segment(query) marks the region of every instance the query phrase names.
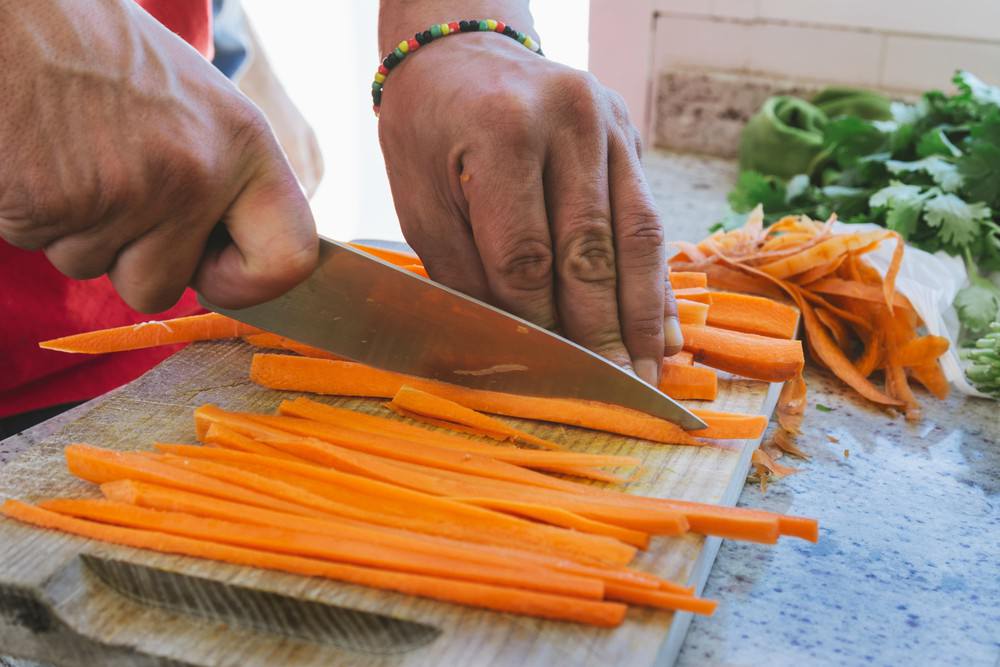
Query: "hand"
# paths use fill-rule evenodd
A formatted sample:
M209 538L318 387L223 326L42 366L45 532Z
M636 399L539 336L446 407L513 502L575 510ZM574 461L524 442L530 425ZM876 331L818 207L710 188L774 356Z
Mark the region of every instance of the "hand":
M129 0L104 0L82 3L71 0L0 0L0 87L4 92L3 112L0 116L0 237L21 248L42 249L58 270L75 279L89 279L107 273L124 301L140 311L155 312L169 308L191 284L213 302L228 307L245 306L277 296L307 276L317 260L317 237L308 204L262 114L202 57Z
M665 272L664 230L639 164L639 141L620 97L597 82L593 76L544 59L513 40L495 33L464 33L433 42L404 60L387 78L381 103L380 136L395 204L404 235L434 279L546 327L559 329L577 342L623 366L630 367L645 381L657 383L664 355L678 352L682 343L676 308Z

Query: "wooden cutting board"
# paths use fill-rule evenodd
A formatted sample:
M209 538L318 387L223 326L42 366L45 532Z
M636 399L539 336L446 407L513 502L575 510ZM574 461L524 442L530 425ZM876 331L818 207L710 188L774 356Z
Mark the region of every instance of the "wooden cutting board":
M676 657L690 622L690 614L632 608L619 629L601 629L484 611L345 584L109 545L32 527L0 518L0 653L71 665L375 665L388 667L418 665L670 665ZM35 501L51 496L99 497L98 489L67 474L61 448L68 443L82 442L124 450L149 449L154 441L195 442L192 409L206 402L237 410L270 411L291 394L259 388L247 379L251 350L240 342L193 344L135 382L76 410L72 419L55 430L41 426L18 437L32 445L0 469L0 496ZM645 473L627 488L633 493L734 505L742 488L757 441L730 441L719 447L667 446L573 428L513 421L542 436L568 444L576 451L628 454L644 459ZM719 539L689 535L682 538L657 538L635 566L702 589L719 546ZM771 415L780 386L726 377L711 408ZM388 413L377 400L320 398L329 402L365 412Z

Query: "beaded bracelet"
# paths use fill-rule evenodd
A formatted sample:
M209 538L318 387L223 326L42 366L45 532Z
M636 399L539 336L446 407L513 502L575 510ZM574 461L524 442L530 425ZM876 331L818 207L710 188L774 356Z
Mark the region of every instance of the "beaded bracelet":
M401 41L395 49L384 58L375 75L372 87L373 109L377 117L380 108L383 85L390 71L410 53L438 38L461 32L496 32L512 38L539 55L544 55L539 45L529 36L515 30L501 21L489 19L464 20L447 23L435 24L425 31L416 33L413 38Z

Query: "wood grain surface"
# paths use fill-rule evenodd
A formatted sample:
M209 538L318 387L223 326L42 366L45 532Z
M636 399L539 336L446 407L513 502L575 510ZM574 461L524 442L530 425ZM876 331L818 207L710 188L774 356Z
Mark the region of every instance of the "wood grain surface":
M618 629L601 629L490 612L346 584L104 544L0 519L0 653L67 665L368 665L389 667L419 665L671 665L683 640L691 615L633 608ZM34 502L51 496L99 497L98 489L67 474L62 449L67 443L82 442L124 450L151 449L153 441L195 442L192 409L213 402L227 409L269 411L294 393L266 390L248 381L251 348L236 342L191 345L130 385L75 410L67 419L38 427L4 443L0 451L22 450L0 468L0 499L12 497ZM633 493L734 505L744 482L755 441L729 441L717 447L668 446L568 427L508 420L539 435L568 444L575 451L634 455L644 459L644 473L626 488ZM703 588L720 541L689 534L682 538L658 538L636 561L637 568ZM717 401L699 406L770 415L780 386L723 377ZM361 411L388 414L381 401L319 397L324 401Z

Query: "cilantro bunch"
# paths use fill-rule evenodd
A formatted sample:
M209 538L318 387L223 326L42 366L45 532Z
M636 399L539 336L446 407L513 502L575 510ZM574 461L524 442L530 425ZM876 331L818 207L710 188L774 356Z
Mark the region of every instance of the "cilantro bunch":
M823 129L823 146L804 173L787 180L753 171L744 171L728 198L732 212L712 229L727 229L742 225L746 213L759 203L767 213L768 223L790 214L805 214L823 220L834 212L844 222L874 222L899 232L906 242L931 252L941 250L965 258L972 285L959 293L955 306L968 335L979 336L988 331L1000 312L1000 289L981 276L1000 269L1000 88L988 85L969 73L960 71L952 79L958 91L951 95L929 90L916 104L892 103L890 120L867 120L853 116L834 117Z

